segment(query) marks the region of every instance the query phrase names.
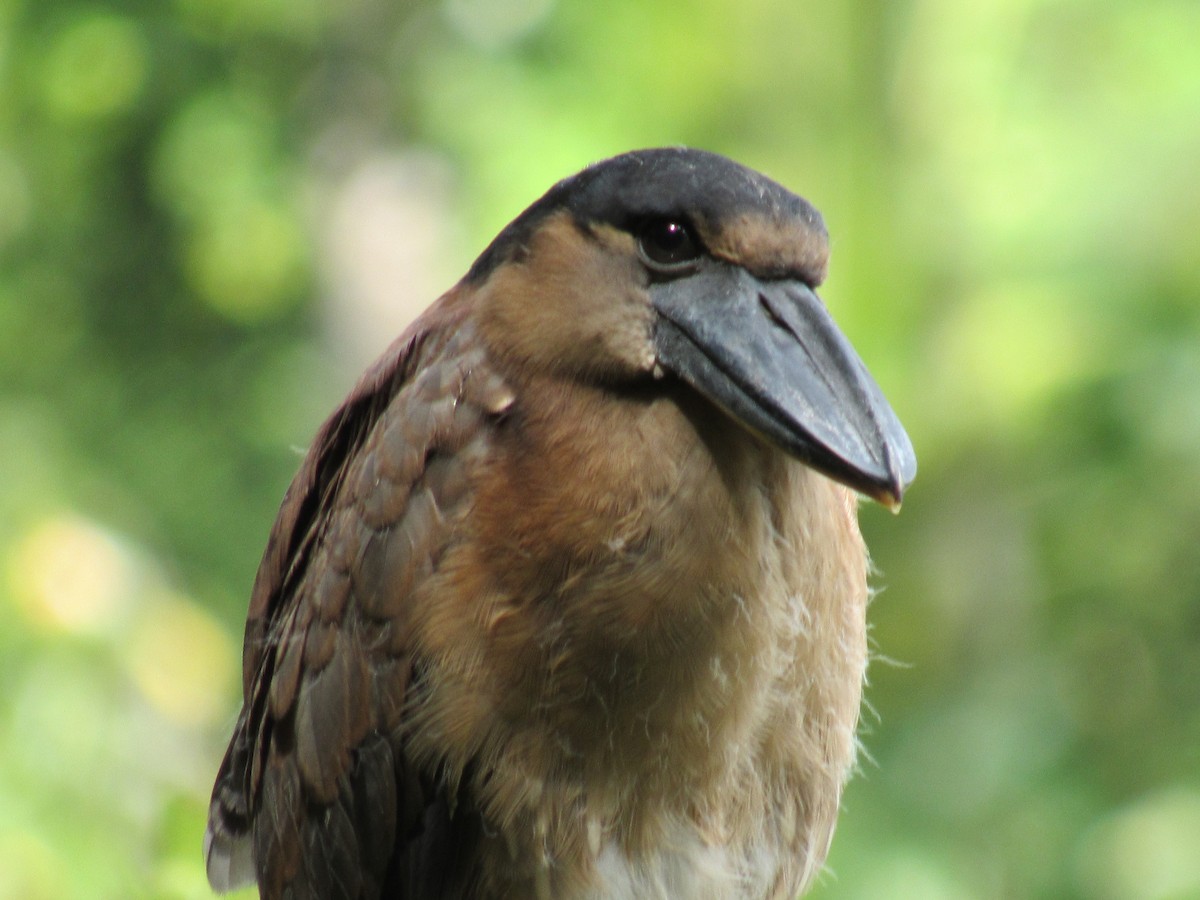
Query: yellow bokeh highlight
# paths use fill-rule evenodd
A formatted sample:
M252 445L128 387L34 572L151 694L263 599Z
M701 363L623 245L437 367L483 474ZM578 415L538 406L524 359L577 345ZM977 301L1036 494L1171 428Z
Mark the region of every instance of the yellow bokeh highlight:
M144 87L147 67L145 42L140 28L127 18L108 14L95 14L74 19L69 26L53 39L45 57L42 82L43 94L49 108L63 119L80 121L106 118L131 108Z
M64 875L64 861L38 834L19 829L0 830L0 898L20 898L24 900L47 900L68 896L67 881Z
M127 551L113 535L96 525L81 518L69 515L42 522L17 542L8 559L8 576L11 589L21 611L32 623L73 633L94 633L108 629L127 609L136 579L135 566Z
M238 669L236 653L229 638L213 618L188 599L171 593L164 593L149 599L145 611L136 618L124 655L129 673L143 695L161 715L181 726L200 727L213 724L228 711L228 697Z
M79 516L69 514L45 520L15 543L7 560L8 587L19 612L35 627L82 636L103 636L117 648L118 657L142 695L157 713L180 727L209 727L225 714L238 672L237 652L230 637L210 615L190 599L166 589L157 573L147 568L123 542L105 529Z

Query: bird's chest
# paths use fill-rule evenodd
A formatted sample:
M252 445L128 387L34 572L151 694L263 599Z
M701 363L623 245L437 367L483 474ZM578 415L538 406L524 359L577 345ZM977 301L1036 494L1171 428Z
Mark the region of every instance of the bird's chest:
M805 721L824 732L825 705L810 707L803 693L818 673L802 665L813 630L809 598L843 586L807 584L795 574L796 538L791 518L799 487L813 484L741 431L731 431L713 409L693 410L679 401L638 406L618 424L585 409L571 433L525 431L478 487L474 533L443 566L439 608L460 604L423 643L435 653L419 739L437 736L437 752L459 770L469 760L488 776L477 785L490 832L481 868L497 880L482 896L600 900L604 898L763 898L797 887L796 860L807 858L811 784L835 792L845 762L838 758L832 780L811 773L825 765L826 748L810 744ZM857 668L845 711L851 731L857 704ZM815 520L803 529L817 535L824 526Z

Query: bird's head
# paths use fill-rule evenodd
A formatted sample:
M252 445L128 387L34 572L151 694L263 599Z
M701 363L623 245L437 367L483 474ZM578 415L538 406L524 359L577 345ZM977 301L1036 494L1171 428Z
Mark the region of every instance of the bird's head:
M598 163L559 183L504 229L473 265L465 280L480 292L482 319L489 344L526 369L616 385L665 376L681 379L745 427L820 472L895 509L917 470L911 441L874 380L815 292L827 270L828 238L821 216L808 202L767 178L714 153L673 148L635 151Z

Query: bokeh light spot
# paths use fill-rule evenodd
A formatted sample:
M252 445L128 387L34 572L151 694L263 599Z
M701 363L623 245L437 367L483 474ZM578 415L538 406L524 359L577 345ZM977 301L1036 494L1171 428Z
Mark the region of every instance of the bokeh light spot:
M45 842L36 835L19 829L0 831L0 897L28 900L48 900L68 895L66 881L63 875L63 862Z
M189 254L189 273L194 288L216 311L236 322L251 323L266 320L286 309L290 301L298 299L305 252L299 228L287 216L267 206L254 204L237 211L205 228L193 239Z
M136 568L127 550L107 531L81 518L66 516L47 521L37 526L15 545L8 561L8 574L11 588L20 608L31 622L75 633L92 633L109 629L127 608L136 577Z
M249 324L276 317L301 298L308 265L308 243L289 198L290 174L280 168L268 113L251 94L225 90L201 96L184 108L165 130L157 148L152 177L160 200L181 222L185 236L185 273L194 292L213 310L235 322Z
M251 95L232 91L213 91L194 98L176 112L161 134L155 154L152 176L161 200L183 220L196 220L217 215L220 210L261 192L274 167L271 146L271 112Z
M177 724L194 727L212 724L227 711L226 701L237 669L236 655L228 637L212 617L186 598L167 594L153 599L134 627L126 654L129 671L142 693L160 713Z
M48 108L63 119L76 120L102 119L124 111L132 106L142 90L146 76L146 48L140 28L127 18L99 13L75 19L53 40L44 60L43 77L43 92Z

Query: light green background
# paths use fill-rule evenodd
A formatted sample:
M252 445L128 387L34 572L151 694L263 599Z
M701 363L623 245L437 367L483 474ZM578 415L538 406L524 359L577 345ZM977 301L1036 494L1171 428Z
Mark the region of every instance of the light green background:
M199 851L209 787L239 699L240 629L253 572L280 497L317 423L406 319L456 279L495 231L557 179L601 157L638 146L685 143L726 153L803 193L825 213L835 250L825 298L885 389L916 443L922 470L899 518L863 508L882 592L871 607L875 648L860 773L851 787L820 898L1175 900L1200 896L1200 11L1196 0L902 0L898 2L446 0L443 4L345 0L0 0L0 898L208 897Z

